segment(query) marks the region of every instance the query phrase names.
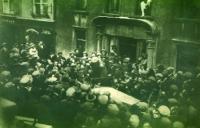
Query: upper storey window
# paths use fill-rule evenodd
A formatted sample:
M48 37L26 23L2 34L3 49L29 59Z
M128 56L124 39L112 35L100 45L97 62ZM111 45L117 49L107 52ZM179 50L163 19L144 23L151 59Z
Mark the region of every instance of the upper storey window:
M120 10L119 6L120 4L120 0L107 0L106 7L106 11L105 9L106 13L119 13L119 8Z
M54 11L54 5L53 0L33 0L33 15L34 17L43 18L53 19Z
M14 14L14 9L13 4L14 0L2 0L3 9L3 13L6 14Z
M87 7L87 0L76 0L77 4L76 2L76 9L79 10L85 10Z

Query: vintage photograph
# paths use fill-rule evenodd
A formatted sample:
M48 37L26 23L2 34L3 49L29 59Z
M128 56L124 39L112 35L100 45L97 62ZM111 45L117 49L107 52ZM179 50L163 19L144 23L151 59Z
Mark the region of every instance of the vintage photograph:
M0 128L200 128L200 0L0 0Z

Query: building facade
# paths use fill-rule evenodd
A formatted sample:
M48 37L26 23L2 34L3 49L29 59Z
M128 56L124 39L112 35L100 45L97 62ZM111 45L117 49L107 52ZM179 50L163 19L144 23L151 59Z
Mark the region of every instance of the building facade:
M49 47L46 49L51 49L48 53L52 51L60 51L66 54L76 49L89 52L98 51L104 49L110 52L114 49L123 57L129 57L134 60L142 55L146 54L148 59L148 67L154 67L158 64L162 64L166 66L172 66L182 70L193 69L200 64L199 49L200 20L200 16L197 15L200 10L200 5L198 0L139 0L66 0L1 0L0 7L0 38L1 42L8 42L15 43L23 41L25 30L33 28L39 32L39 40L42 40Z
M0 9L1 10L0 17L0 24L1 28L0 37L1 42L5 42L9 44L12 46L17 43L21 43L25 41L25 37L26 31L30 30L34 30L38 32L38 36L36 40L37 41L42 40L45 44L47 46L53 50L54 48L56 38L55 31L55 21L54 16L55 12L54 5L54 1L52 0L1 0ZM49 49L48 48L46 48L47 52L51 52L47 50Z

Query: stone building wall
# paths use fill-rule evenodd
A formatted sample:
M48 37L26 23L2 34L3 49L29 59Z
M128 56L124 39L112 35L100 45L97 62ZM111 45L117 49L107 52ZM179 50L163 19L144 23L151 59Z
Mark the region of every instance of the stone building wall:
M5 26L5 21L7 25L8 24L17 25L17 29L19 29L23 26L25 28L20 30L22 31L29 27L43 28L39 30L42 31L43 29L48 30L54 33L55 39L55 45L52 41L54 47L56 51L62 51L66 55L77 47L78 42L85 44L85 50L89 52L98 50L97 39L98 26L94 23L94 19L100 16L128 18L149 20L154 22L158 28L159 32L159 36L157 36L156 43L156 55L155 59L157 64L162 64L166 66L175 66L180 65L177 61L177 56L181 56L179 54L178 47L182 44L195 44L195 47L199 48L199 39L200 25L198 12L200 12L200 5L198 0L184 0L186 1L178 0L152 0L151 7L151 15L149 16L141 17L140 7L139 7L141 0L119 0L117 11L111 12L111 10L107 8L107 0L54 0L55 14L54 19L50 19L51 23L47 20L43 20L43 21L36 19L32 16L32 0L14 0L16 8L16 17L23 17L17 23L15 22L16 18L15 15L13 19L9 15L7 16L1 13L0 19L2 25ZM118 20L111 25L110 24L110 29L115 29L118 28L123 33L125 37L131 37L131 34L128 32L127 27L112 26L112 25L122 21ZM85 32L79 41L76 40L78 36L77 31L81 31L80 30ZM77 16L85 18L78 26L77 24ZM86 7L78 7L77 3L86 2ZM0 12L2 12L2 4L0 1ZM3 26L1 32L5 30ZM118 0L109 0L115 2ZM105 31L103 30L104 35L106 35ZM105 20L105 24L107 24ZM133 35L134 38L134 32Z

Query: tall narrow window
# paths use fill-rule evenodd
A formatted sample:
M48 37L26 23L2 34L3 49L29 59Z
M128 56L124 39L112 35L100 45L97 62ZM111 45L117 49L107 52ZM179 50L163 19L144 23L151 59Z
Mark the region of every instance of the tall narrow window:
M106 7L106 12L109 13L118 13L119 11L120 0L107 0Z
M84 29L77 29L75 30L76 38L76 47L79 51L80 52L82 53L85 49L86 39L86 30Z
M74 25L78 27L86 28L87 26L88 16L86 15L82 15L77 13L77 14L74 15Z
M54 7L53 0L33 0L33 15L34 17L43 18L53 19Z
M87 9L87 2L89 1L85 0L76 0L76 10L74 16L74 26L73 24L74 30L74 34L73 38L74 38L76 44L76 48L77 48L80 54L81 57L84 50L85 51L86 42L87 30L88 17L86 9Z
M76 9L79 10L85 10L87 7L87 0L76 0L76 7L77 5Z
M13 0L2 0L3 9L3 13L8 14L14 14Z

